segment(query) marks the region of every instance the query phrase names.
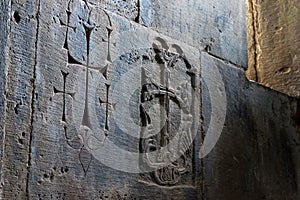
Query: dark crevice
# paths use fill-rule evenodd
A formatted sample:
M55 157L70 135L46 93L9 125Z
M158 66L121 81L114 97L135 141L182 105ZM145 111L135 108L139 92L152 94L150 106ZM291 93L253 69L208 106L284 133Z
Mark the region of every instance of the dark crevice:
M88 4L87 0L82 0L85 4L89 11L90 10L91 10Z
M204 49L205 51L209 53L211 50L211 46L210 45L206 45Z
M252 10L252 20L253 34L252 36L254 49L253 53L254 61L253 66L255 73L255 81L258 82L258 71L257 67L258 62L257 47L258 44L257 39L257 31L258 31L256 26L258 22L257 20L258 16L258 12L256 11L255 6L253 2L253 0L249 0L250 5Z
M18 110L20 105L18 104L20 103L17 103L14 109L15 114L18 115L19 114Z
M65 41L63 47L64 49L69 50L67 39L67 35L66 34ZM69 53L68 52L68 54L69 54Z
M143 105L148 99L147 95L148 91L147 84L145 84L146 82L146 77L147 79L146 73L144 68L142 66L141 71L142 75L141 76L141 85L142 87L140 95L140 103L141 103L139 108L140 114L140 118L142 127L146 127L148 125L146 124L151 124L151 120L149 115L147 113L143 106ZM142 139L141 140L142 142Z
M37 22L36 26L35 45L34 65L33 68L33 78L31 83L32 85L32 91L31 98L32 96L31 105L31 120L29 138L28 156L27 167L27 171L26 190L26 199L30 199L29 193L30 193L29 189L30 179L31 166L32 154L33 132L34 117L35 111L35 101L36 85L35 87L36 81L36 70L38 62L37 60L38 56L38 45L39 37L40 19L39 20L40 12L40 4L41 6L40 0L38 0L37 5L37 11L36 16Z
M204 116L203 109L204 111L203 104L203 79L201 79L199 87L200 93L199 97L200 99L200 139L201 141L199 142L203 144L205 136L204 124L205 124L204 120ZM203 200L207 199L205 197L205 181L204 176L205 178L204 172L205 174L204 161L204 157L203 159L201 155L200 164L201 169L200 180L201 178L200 183L201 190L202 196L201 194L201 199ZM200 69L200 75L198 76L202 77L201 71ZM202 151L199 151L199 155L201 152Z
M297 99L297 107L296 112L294 116L291 118L293 119L295 124L296 124L296 126L300 127L300 99Z
M15 22L18 23L20 22L21 18L18 12L19 11L15 11L13 15Z
M18 138L18 142L20 145L24 145L24 140L22 138Z
M109 106L109 100L108 102L109 98L109 91L110 85L107 85L106 83L106 100L107 98L106 102L107 100L106 105L106 119L105 128L108 132L109 131L109 127L108 116L109 108L110 104Z
M107 27L108 35L108 52L107 59L109 62L113 62L112 61L110 53L110 39L112 31L112 28L111 27Z
M137 15L134 20L136 23L140 23L140 0L137 0L137 6L136 4L137 8Z
M63 126L65 139L66 140L68 141L70 138L68 138L67 130L67 126L65 125Z
M68 52L68 63L71 64L75 64L82 65L82 63L81 63L75 59L75 58L70 55L70 52Z
M107 75L108 71L108 65L105 66L105 67L100 70L99 70L102 75L103 75L106 80L107 80L108 76L107 77L108 73Z
M194 95L192 97L192 104L190 110L192 114L193 118L196 117L196 119L199 118L195 116L202 116L202 102L201 104L202 99L201 80L197 81L196 82L197 78L196 76L201 76L198 74L196 74L196 71L192 70L192 67L185 57L184 61L190 65L185 64L190 71L187 72L191 79L191 85L195 94L200 94L200 103ZM196 135L194 137L192 144L192 164L192 174L196 174L192 178L194 185L200 185L201 191L203 191L203 189L199 183L202 179L203 181L203 175L202 177L203 171L199 172L201 170L203 170L203 168L201 168L201 161L199 161L199 156L197 153L198 148L196 148L200 146L199 138L202 136L198 137ZM195 107L200 107L200 111L199 113L193 108L197 108ZM201 127L201 123L199 120L200 128L200 132L199 134L201 134L201 130L204 129ZM200 169L199 171L196 167L200 165ZM194 121L192 127L196 127ZM200 181L197 180L196 177L200 177ZM197 133L198 133L199 127L198 128ZM202 193L202 199L203 197L204 193L203 195ZM189 69L188 65L189 66L191 67Z

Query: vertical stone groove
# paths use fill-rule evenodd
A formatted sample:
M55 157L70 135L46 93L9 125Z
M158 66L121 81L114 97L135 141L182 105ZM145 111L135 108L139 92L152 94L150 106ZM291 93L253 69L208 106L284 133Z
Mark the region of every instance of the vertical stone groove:
M40 22L39 15L40 17L40 0L38 0L37 2L37 6L36 21L37 19L36 32L35 51L34 60L33 73L33 77L31 80L32 85L32 89L31 110L31 119L29 141L28 153L27 170L26 189L26 198L29 199L29 188L30 180L29 182L30 177L31 163L31 155L32 151L31 150L32 146L33 130L34 117L35 97L36 88L35 85L37 61L38 51L39 26Z
M135 19L133 20L137 23L140 23L140 18L141 12L140 14L141 10L140 5L141 7L140 2L140 0L137 0L137 5L136 3L137 7L137 15Z
M258 13L256 8L255 10L255 2L254 4L253 0L249 0L252 11L252 20L253 36L253 43L254 49L253 53L254 59L253 58L254 62L253 65L255 73L255 78L254 76L255 81L259 81L258 74L258 63L257 61L258 57L257 52L258 48L257 48L259 44L257 40L258 26L257 28L258 23L257 18L258 20Z
M199 78L200 76L199 86L200 96L199 94L200 102L200 136L201 138L200 145L203 144L204 139L205 135L204 128L204 122L203 105L203 86L202 81L203 83L202 74L202 69L201 64L202 66L201 57L202 52L198 51L200 52L199 61L200 59L200 67ZM201 200L205 200L205 192L204 177L205 171L204 164L204 160L203 158L201 159L200 160L200 180L201 178L200 183L201 193L200 191L201 196ZM201 153L200 150L199 153ZM198 159L197 157L196 159Z

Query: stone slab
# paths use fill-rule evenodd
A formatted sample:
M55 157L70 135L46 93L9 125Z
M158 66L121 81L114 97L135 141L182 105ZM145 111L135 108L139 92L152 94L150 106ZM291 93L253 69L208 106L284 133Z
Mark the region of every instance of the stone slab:
M296 100L287 96L271 90L254 83L247 80L243 71L230 64L226 63L207 54L203 53L201 57L202 77L213 77L220 73L222 78L214 81L216 85L225 85L225 91L220 90L221 86L210 89L207 85L205 79L203 79L203 100L204 136L207 137L208 130L220 121L212 121L213 111L213 104L211 104L210 97L216 94L220 96L220 92L225 92L227 101L226 118L222 132L216 145L210 154L204 158L204 194L207 199L246 199L295 199L299 198L299 187L300 161L299 152L300 148L299 143L299 125L295 119L297 119L299 106ZM222 108L222 103L217 105Z
M216 40L216 46L210 44L211 38L199 46L174 27L174 32L167 32L168 26L160 27L151 22L152 11L148 11L148 23L143 15L136 21L104 9L102 5L79 0L68 1L58 0L53 2L42 0L38 2L18 1L6 2L6 6L10 5L11 20L7 29L9 41L3 48L8 48L9 55L0 69L5 75L6 80L0 79L0 87L5 86L5 113L0 120L4 121L1 191L3 199L239 199L298 199L300 174L299 143L299 101L248 81L241 66L245 58L238 47L236 53L229 49L228 55L221 53L227 47L245 46L241 34L229 42L231 30L237 30L242 20L238 14L244 12L242 8L229 11L229 4L225 6L226 13L238 22L226 21L225 14L220 14L221 6L213 1L192 7L190 13L199 14L196 9L202 9L207 21L199 21L207 26L204 30L213 34L228 33L223 42ZM159 2L155 8L159 18L164 6L175 14L177 8ZM141 11L145 2L139 1ZM4 41L7 35L2 34L0 39ZM195 37L198 29L192 29ZM179 17L174 15L175 22Z
M195 47L206 51L215 56L225 60L229 61L242 68L247 69L247 45L246 22L246 2L238 0L226 0L221 2L217 0L205 1L193 0L187 1L177 0L173 1L155 0L140 0L140 19L141 17L140 23L157 31Z
M296 1L288 1L278 0L270 2L259 0L247 0L249 13L247 20L249 35L249 69L247 72L247 76L250 80L254 80L266 86L294 97L300 97L299 81L300 75L299 70L300 62L299 49L300 45L299 32L300 4Z
M133 21L134 21L138 22L139 16L140 15L139 0L95 0L90 0L89 2L95 6L98 6L110 11L114 13L127 18Z
M6 77L8 58L8 45L9 23L9 1L2 1L1 3L0 22L1 20L0 26L0 30L1 28L2 32L0 36L0 92L1 90L0 97L0 154L1 160L0 171L2 171L3 146L4 127L5 109L6 105L5 98L5 93ZM0 183L2 180L2 172L0 175Z
M29 198L100 199L195 199L199 194L200 176L196 150L192 144L194 139L188 138L198 131L195 123L199 123L199 113L196 101L199 97L200 54L197 49L160 34L92 4L78 0L67 3L63 1L49 2L43 1L41 5L40 27L39 31L35 89L38 95L34 104L33 136L32 144L34 148L31 153L31 173L29 179ZM179 143L185 150L182 157L168 158L167 155L176 155L172 145L156 155L154 149L162 149L170 142ZM189 120L194 115L193 123L184 123L180 120ZM178 131L189 135L174 134ZM165 164L172 161L172 165ZM165 121L166 115L170 117ZM154 132L156 136L151 136Z
M5 89L1 91L1 95L5 94L5 107L4 132L2 136L4 142L3 146L2 169L1 173L2 177L1 183L2 187L2 199L25 199L28 193L27 183L30 165L31 139L32 103L34 75L34 71L36 51L37 19L37 5L35 1L21 1L16 2L14 1L3 1L6 5L0 9L6 9L10 12L5 21L1 21L1 26L5 28L0 31L2 36L2 32L4 37L8 37L7 42L0 45L6 45L3 49L7 60L1 65L1 77L5 75L6 82ZM4 27L9 25L9 29ZM7 65L3 68L3 64Z

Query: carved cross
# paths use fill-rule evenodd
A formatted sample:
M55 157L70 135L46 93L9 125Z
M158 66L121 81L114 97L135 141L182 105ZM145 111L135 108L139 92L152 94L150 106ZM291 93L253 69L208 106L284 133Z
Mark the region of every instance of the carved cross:
M61 71L61 72L63 76L63 88L64 89L60 90L55 87L54 88L54 93L56 94L61 93L63 96L63 108L62 121L65 122L66 122L66 107L65 103L66 95L68 95L72 97L73 98L75 93L71 92L66 92L66 82L67 76L70 74L63 71Z
M108 117L109 107L113 107L114 108L116 104L117 103L113 104L109 101L109 89L110 85L106 84L106 98L107 99L103 100L100 98L99 97L99 102L100 106L104 104L106 105L106 112L105 127L105 133L108 131L109 131L109 122ZM105 134L105 135L107 136L107 134Z
M105 78L107 78L106 74L108 65L99 67L96 67L90 66L90 49L91 35L93 31L93 30L97 29L97 26L90 24L90 20L86 21L88 22L83 22L82 25L83 26L85 31L86 49L86 63L82 63L78 61L70 55L68 51L68 63L71 64L75 64L80 66L81 67L85 68L85 72L86 80L85 87L84 112L82 120L81 125L88 127L89 129L93 129L91 123L90 119L89 106L88 104L89 100L89 71L92 70L97 70L104 75ZM108 34L108 49L109 50L110 42L110 35L112 31L111 27L111 21L110 24L107 28ZM69 35L68 34L68 29L70 28L75 29L75 28L69 25L70 12L69 14L68 12L68 24L61 23L62 26L66 26L67 27L67 31L66 35ZM68 47L68 45L67 36L66 37L66 42L65 40L64 48L68 50L69 51ZM108 51L107 60L109 62L111 62L110 52L111 51ZM108 124L107 120L108 116L106 116L106 124L105 129L108 130ZM108 114L108 105L107 108L106 114Z
M92 129L90 122L89 116L89 112L88 108L89 108L88 104L89 84L89 70L92 69L99 70L99 72L103 74L105 78L107 78L106 74L108 65L100 69L97 67L91 67L90 64L90 52L90 38L91 34L95 27L90 25L86 23L87 24L83 24L85 31L86 35L87 47L87 61L85 66L84 66L86 70L86 84L85 103L84 114L82 124ZM108 102L109 85L106 85L107 89L107 97L106 101L102 102L99 98L100 104L100 105L104 103L106 104L106 117L105 130L109 131L108 122L108 109L111 104L112 106L112 104ZM108 51L108 55L107 59L110 63L110 54ZM108 43L108 47L109 49L109 45ZM109 33L110 35L110 30Z

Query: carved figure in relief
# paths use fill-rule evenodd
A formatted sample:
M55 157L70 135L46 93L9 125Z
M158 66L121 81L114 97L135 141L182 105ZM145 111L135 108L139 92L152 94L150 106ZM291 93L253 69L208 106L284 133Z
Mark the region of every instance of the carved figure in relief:
M153 45L155 61L159 67L160 73L159 79L155 79L151 74L152 69L143 68L142 73L143 85L141 93L141 113L143 126L147 128L142 129L140 147L141 151L146 153L142 154L141 163L155 170L147 175L142 175L142 179L161 185L175 185L180 182L181 175L187 172L192 173L193 154L191 145L193 138L191 131L193 117L192 114L193 105L192 96L194 93L195 87L193 82L195 77L192 67L184 57L183 52L179 47L174 45L176 53L171 53L166 42L159 37ZM147 112L148 104L153 104L153 101L160 104L160 110L156 112L158 116L152 116L161 119L161 129L159 133L155 133L151 122L151 113ZM151 152L158 152L154 157Z
M141 82L139 91L139 109L142 127L140 132L139 144L140 156L137 161L142 167L151 168L145 173L141 173L142 180L160 185L170 186L175 185L190 184L194 161L193 144L194 134L192 130L194 115L193 110L196 105L194 96L196 77L195 71L185 57L183 50L177 45L168 45L162 38L156 38L151 49L150 65L142 65L137 71L141 69ZM94 150L87 146L91 137L96 147L100 141L103 144L111 131L109 121L109 110L114 107L116 103L111 103L110 87L111 87L110 76L115 76L109 73L114 64L110 55L110 39L112 31L112 23L109 16L105 11L91 5L85 1L79 0L69 1L66 21L61 20L60 24L66 28L66 38L63 46L68 54L68 61L67 68L71 71L76 67L77 84L77 91L73 93L66 92L65 83L68 73L62 72L64 79L64 90L53 89L57 93L63 93L65 102L65 95L71 95L73 99L74 126L71 132L77 132L76 138L80 138L81 142L79 157L84 173L88 171L92 158L89 152ZM105 122L102 126L96 114L97 106L105 109ZM143 55L135 55L136 59L128 59L128 72L131 65L137 64L139 59L143 58ZM160 119L159 125L160 129L158 133L152 121ZM64 103L62 120L67 123ZM150 109L153 104L159 105L154 108L154 112ZM97 92L97 86L101 88L100 96ZM181 176L186 173L191 173L188 177ZM66 136L68 131L64 126ZM92 154L96 152L97 148Z

